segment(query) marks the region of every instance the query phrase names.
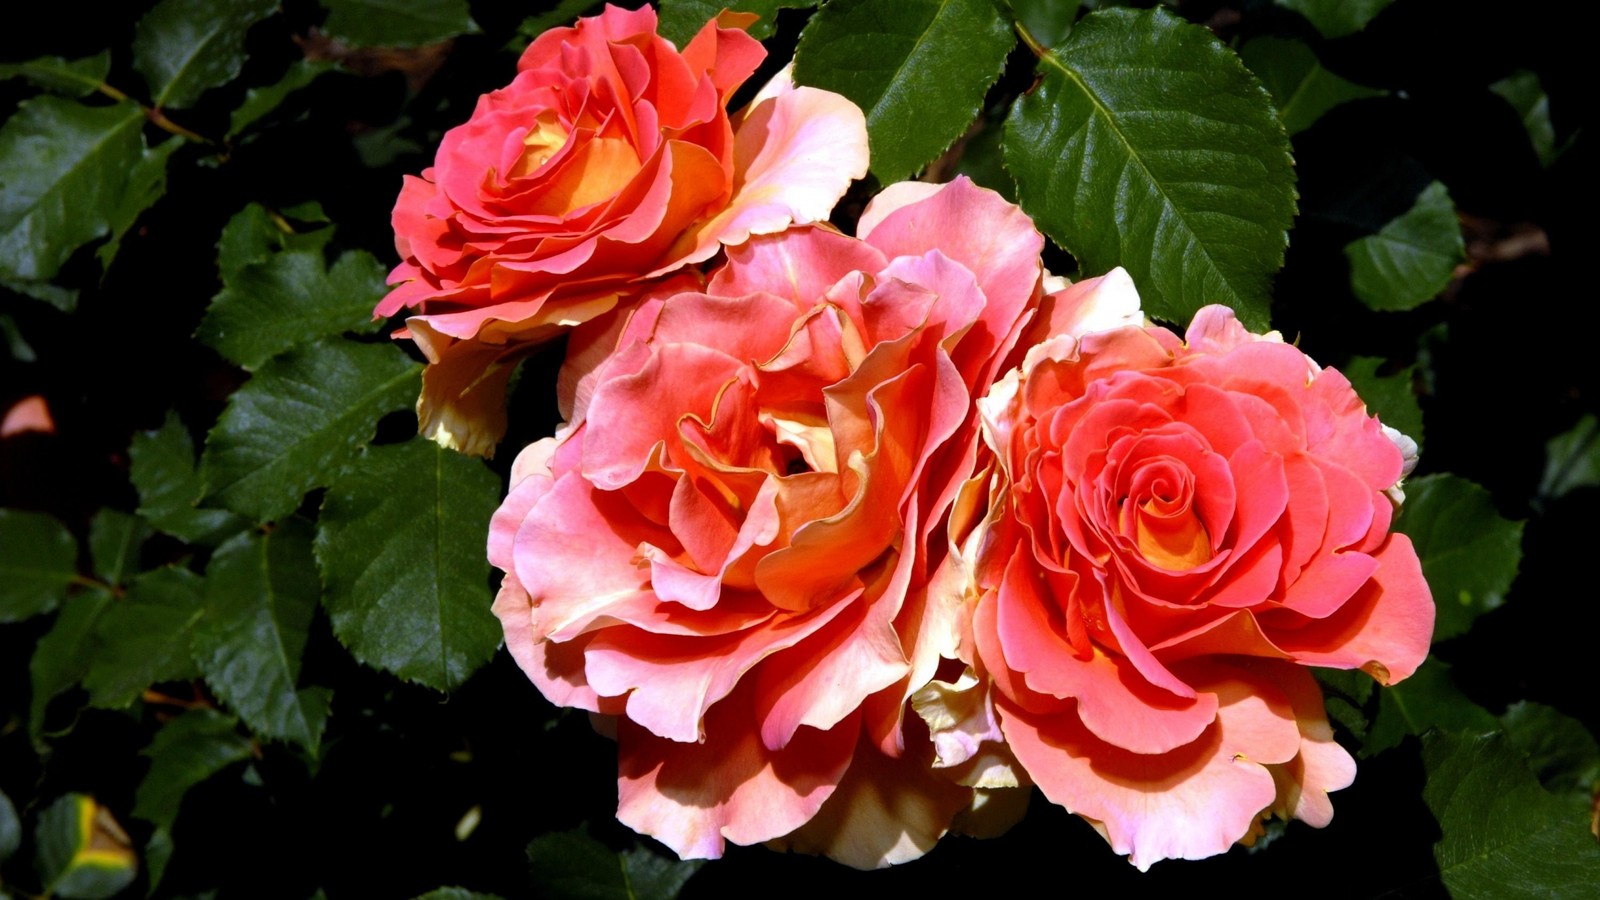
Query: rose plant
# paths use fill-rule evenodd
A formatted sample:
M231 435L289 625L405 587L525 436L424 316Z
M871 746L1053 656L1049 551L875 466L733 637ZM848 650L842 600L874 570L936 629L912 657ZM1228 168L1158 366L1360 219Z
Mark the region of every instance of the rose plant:
M542 33L522 54L512 83L481 97L471 119L444 135L433 166L405 180L392 217L400 263L389 276L393 289L375 309L383 318L410 309L406 331L429 359L418 409L420 431L446 445L479 455L490 453L505 430L504 391L516 363L529 348L626 301L646 281L708 258L722 246L825 217L853 179L866 174L866 133L862 112L836 93L793 86L783 73L745 111L730 117L725 104L766 56L760 44L728 20L712 20L680 51L656 33L656 13L648 5L632 12L608 5L602 14Z
M1324 826L1333 814L1326 793L1351 783L1355 762L1333 739L1309 665L1362 670L1386 685L1410 676L1426 657L1435 613L1411 540L1391 531L1394 489L1408 466L1401 449L1336 370L1321 368L1276 334L1251 335L1224 306L1201 309L1182 338L1158 326L1130 326L1083 335L1057 334L1027 349L1025 360L978 402L995 468L988 515L963 538L971 564L970 626L963 656L989 684L999 729L969 733L1002 739L1022 771L1053 801L1091 821L1113 846L1143 870L1159 859L1208 857L1251 837L1261 817L1272 813ZM1078 297L1078 304L1138 305L1124 279Z

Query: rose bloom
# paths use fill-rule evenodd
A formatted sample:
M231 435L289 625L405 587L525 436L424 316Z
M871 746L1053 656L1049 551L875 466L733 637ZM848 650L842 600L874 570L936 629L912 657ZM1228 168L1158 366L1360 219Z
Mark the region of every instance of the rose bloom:
M729 118L725 102L765 57L761 45L742 31L713 19L681 52L655 33L656 13L647 6L632 12L609 6L601 15L543 33L524 51L512 84L482 97L469 121L444 135L433 166L405 180L392 217L401 262L388 279L395 287L375 309L385 318L411 306L406 329L429 359L418 408L421 431L442 443L471 453L488 454L505 430L504 393L515 364L529 348L626 300L640 282L710 258L722 246L799 223L825 219L850 182L868 171L863 113L838 94L790 85L782 75L741 115Z
M1322 369L1276 335L1249 334L1225 307L1198 312L1183 339L1163 328L1130 326L1082 336L1059 334L1027 349L1024 362L978 401L995 464L987 515L959 536L970 568L969 623L962 656L993 689L977 700L982 685L936 683L918 703L935 731L944 764L998 740L1050 800L1085 818L1141 870L1164 858L1202 858L1254 837L1262 817L1272 814L1325 826L1333 813L1327 794L1352 782L1355 762L1333 741L1318 687L1305 665L1363 669L1385 685L1411 675L1427 654L1435 609L1410 540L1389 530L1394 509L1388 492L1403 475L1403 453L1337 370ZM1130 281L1075 302L1138 305Z
M551 702L613 716L619 749L619 819L687 857L718 857L725 844L765 841L871 868L925 853L973 797L973 790L931 772L932 750L918 718L901 716L909 693L932 678L953 628L947 610L927 605L928 580L949 543L932 539L973 466L979 440L974 398L991 384L1040 294L1042 238L1022 211L963 179L947 185L901 184L885 189L864 212L856 240L825 227L801 227L734 246L703 291L658 289L629 314L599 319L574 332L563 382L570 424L518 456L510 493L493 520L488 554L506 574L494 607L516 661Z

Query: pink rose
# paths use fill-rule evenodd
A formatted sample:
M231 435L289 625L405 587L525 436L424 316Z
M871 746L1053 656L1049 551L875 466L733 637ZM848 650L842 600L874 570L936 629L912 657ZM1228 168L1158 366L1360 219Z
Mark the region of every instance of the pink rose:
M1058 335L1038 344L979 403L998 469L989 516L969 537L977 590L965 656L993 684L992 701L1007 748L1049 799L1086 818L1141 870L1164 858L1200 858L1223 852L1270 813L1325 826L1333 813L1326 793L1351 783L1355 763L1332 739L1318 688L1305 665L1363 669L1385 684L1409 676L1426 656L1435 612L1415 551L1407 537L1389 531L1394 506L1386 493L1402 476L1403 455L1338 371L1321 368L1275 335L1251 335L1224 307L1199 311L1183 340L1159 327L1127 327L1085 336Z
M782 838L782 845L869 868L925 853L973 792L930 771L931 744L901 730L906 698L932 676L952 632L951 611L927 604L928 580L949 544L934 537L972 469L979 441L974 399L993 382L1039 295L1041 237L1021 211L963 179L950 185L891 185L866 209L856 240L824 227L802 227L735 246L703 291L658 289L629 314L597 320L574 333L565 380L572 421L556 437L532 444L518 457L511 492L493 520L488 554L506 575L495 605L513 656L549 700L617 717L620 820L688 857L717 857L727 840L742 844Z
M432 167L406 179L392 216L401 263L390 276L394 289L375 309L380 317L414 306L407 329L429 359L418 414L424 434L469 453L488 454L505 430L504 392L515 363L528 348L616 306L643 281L709 258L721 247L798 222L824 220L849 183L867 172L866 126L860 109L835 93L791 86L784 75L741 115L729 119L725 101L764 59L764 49L744 32L712 21L680 52L655 33L656 13L647 6L632 12L609 6L601 15L541 34L525 51L512 84L482 97L470 120L445 134Z

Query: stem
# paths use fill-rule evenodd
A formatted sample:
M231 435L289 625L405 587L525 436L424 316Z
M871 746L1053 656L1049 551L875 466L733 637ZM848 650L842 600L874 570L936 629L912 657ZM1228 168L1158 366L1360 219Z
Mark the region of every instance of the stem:
M1014 19L1013 24L1014 28L1021 40L1036 57L1042 59L1050 53L1049 49L1043 46L1030 32L1020 19Z
M145 114L152 124L170 133L192 141L215 147L218 143L171 121L159 108L145 108Z
M129 99L128 95L115 88L108 84L102 82L96 86L96 90L100 93L116 101L120 102Z

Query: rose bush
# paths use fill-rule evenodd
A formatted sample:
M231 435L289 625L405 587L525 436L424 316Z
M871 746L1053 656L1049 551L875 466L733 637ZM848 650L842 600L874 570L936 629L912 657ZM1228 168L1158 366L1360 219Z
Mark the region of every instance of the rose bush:
M1431 597L1409 538L1389 531L1394 506L1387 493L1403 475L1403 454L1337 371L1321 368L1275 335L1251 335L1221 306L1199 311L1183 339L1162 328L1129 326L1081 337L1061 333L1038 343L979 403L996 470L988 515L963 538L971 564L971 615L963 656L992 687L988 718L974 714L962 728L930 716L937 738L971 753L978 739L1000 740L1048 798L1091 821L1117 850L1142 869L1161 859L1209 857L1250 836L1262 816L1273 813L1323 826L1333 814L1326 793L1351 783L1355 763L1332 739L1309 665L1364 669L1384 684L1410 676L1427 654L1433 618ZM1126 281L1123 297L1079 297L1083 302L1138 305Z
M406 179L392 216L401 263L389 277L394 288L375 309L380 317L415 308L406 329L429 359L418 409L421 430L448 446L479 454L490 452L504 431L504 392L515 362L529 347L619 304L643 281L710 258L722 246L800 222L824 220L852 180L867 173L864 115L847 100L830 92L791 86L782 75L743 114L729 118L725 102L765 57L762 46L742 31L712 20L681 52L655 33L656 14L649 6L630 12L609 5L601 15L541 34L523 53L511 85L481 97L470 120L445 134L432 167Z
M771 840L867 868L921 855L972 799L972 790L930 773L930 744L902 730L905 699L932 676L952 632L948 609L926 603L929 582L948 544L934 537L975 461L979 429L973 400L992 383L1040 296L1042 238L1020 210L963 179L947 185L901 184L885 189L861 217L858 240L824 227L801 227L734 247L702 292L662 287L631 312L598 319L574 333L566 376L570 422L556 437L531 444L516 461L513 488L492 522L489 553L506 575L495 604L512 655L550 701L615 717L619 752L619 819L688 857L717 857L725 844Z

